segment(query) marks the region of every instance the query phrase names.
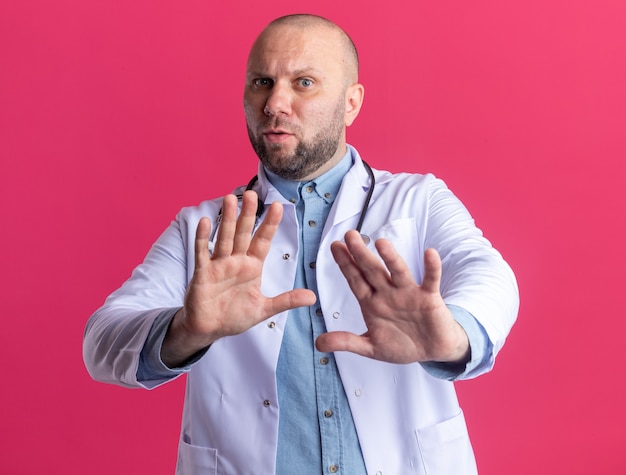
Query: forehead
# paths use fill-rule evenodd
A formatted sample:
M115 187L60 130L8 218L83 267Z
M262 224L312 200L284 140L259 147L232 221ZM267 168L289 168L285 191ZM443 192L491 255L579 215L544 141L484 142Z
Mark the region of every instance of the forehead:
M300 28L286 25L281 25L268 28L257 38L251 50L247 66L248 73L261 73L299 71L308 69L325 72L339 71L345 61L338 33L331 28L320 26Z

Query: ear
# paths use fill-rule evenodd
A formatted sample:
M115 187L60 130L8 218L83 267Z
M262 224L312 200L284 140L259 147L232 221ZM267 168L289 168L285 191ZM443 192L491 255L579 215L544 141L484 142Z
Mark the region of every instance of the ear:
M355 83L346 89L345 100L345 125L350 127L358 115L362 105L364 96L364 86L358 83Z

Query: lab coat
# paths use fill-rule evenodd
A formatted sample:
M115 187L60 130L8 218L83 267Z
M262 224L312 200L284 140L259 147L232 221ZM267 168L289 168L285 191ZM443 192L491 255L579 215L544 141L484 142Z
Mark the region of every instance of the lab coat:
M219 339L188 371L177 471L179 475L235 474L274 474L280 410L277 396L276 369L287 312L282 312L239 335ZM376 186L361 232L370 236L372 251L375 238L388 237L409 265L417 283L423 278L423 252L430 247L436 248L442 257L443 273L441 291L446 303L464 308L478 320L489 337L493 352L477 373L489 371L517 315L518 301L516 281L508 265L476 228L468 212L441 181L430 175L396 174L375 170ZM368 474L395 475L417 474L440 475L476 474L475 462L463 414L452 382L433 377L419 364L390 364L339 351L335 357L354 420ZM154 245L144 261L118 291L113 293L87 323L84 345L86 367L95 379L129 387L153 388L170 380L137 381L138 359L152 325L172 315L182 305L185 289L193 273L195 229L200 218L207 215L213 222L221 206L221 198L183 209ZM360 334L366 330L359 306L331 255L330 245L356 226L369 186L368 175L357 153L354 164L346 176L324 227L316 267L320 303L328 331L345 330ZM259 180L255 188L267 206L275 200L284 204L284 215L263 268L262 292L270 297L292 289L297 267L298 233L295 206L284 199L270 183L259 165Z

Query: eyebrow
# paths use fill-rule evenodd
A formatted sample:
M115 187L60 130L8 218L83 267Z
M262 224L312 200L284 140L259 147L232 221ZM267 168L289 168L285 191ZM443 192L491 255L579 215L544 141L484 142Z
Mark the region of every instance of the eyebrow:
M314 67L304 67L290 72L290 75L296 76L309 75L323 76L322 71ZM264 73L258 71L260 70L249 70L246 74L246 76L261 77L266 77L270 75Z

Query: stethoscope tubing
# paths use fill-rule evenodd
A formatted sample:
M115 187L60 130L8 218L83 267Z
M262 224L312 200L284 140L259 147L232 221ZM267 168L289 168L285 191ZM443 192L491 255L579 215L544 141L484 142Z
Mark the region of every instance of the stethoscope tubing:
M376 181L372 168L364 161L362 161L370 180L370 185L359 216L359 220L355 229L360 233L365 243L368 244L370 240L369 236L365 235L361 233L362 226L367 213L374 190ZM212 253L213 242L218 229L222 220L223 208L220 208L209 241L209 248ZM256 214L258 222L264 211L264 202L258 197L258 204ZM258 180L258 175L255 175L246 186L245 191L251 191L257 182ZM238 194L237 196L238 200L242 200L243 194Z

